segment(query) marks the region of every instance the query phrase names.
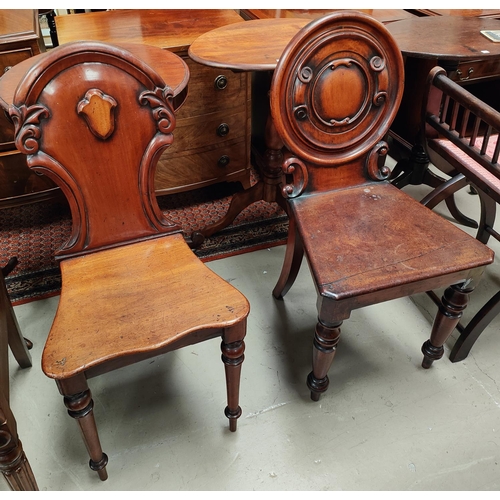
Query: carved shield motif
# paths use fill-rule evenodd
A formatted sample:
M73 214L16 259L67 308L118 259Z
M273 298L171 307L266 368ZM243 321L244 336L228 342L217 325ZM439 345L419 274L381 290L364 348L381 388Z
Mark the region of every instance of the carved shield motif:
M98 89L91 89L86 92L84 99L79 102L77 110L78 114L84 117L91 132L97 137L103 140L108 139L114 131L115 123L115 110L117 106L117 101L112 97L104 93Z

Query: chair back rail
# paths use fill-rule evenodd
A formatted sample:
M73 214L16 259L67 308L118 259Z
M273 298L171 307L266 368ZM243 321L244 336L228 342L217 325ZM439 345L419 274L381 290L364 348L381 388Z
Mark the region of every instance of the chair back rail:
M166 232L179 231L178 226L165 218L158 206L154 190L154 166L162 153L172 143L175 120L172 91L164 82L157 72L126 50L97 42L79 42L61 46L33 65L17 89L9 112L15 125L16 147L27 156L28 167L47 176L61 187L70 205L73 222L73 233L64 247L59 251L59 255L82 253L119 245L125 242L158 236ZM82 43L86 49L82 54Z
M467 162L454 160L449 152L446 157L452 162L452 166L467 177L471 177L485 188L493 189L494 194L500 187L500 183L497 187L494 182L500 178L500 168L498 161L500 150L499 132L500 128L500 113L490 106L447 77L445 70L436 66L429 74L425 91L423 113L424 133L423 142L432 161L440 162L434 151L444 144L436 142L440 139L445 139L454 145L483 168L490 174L488 182L478 177L476 172L467 167Z

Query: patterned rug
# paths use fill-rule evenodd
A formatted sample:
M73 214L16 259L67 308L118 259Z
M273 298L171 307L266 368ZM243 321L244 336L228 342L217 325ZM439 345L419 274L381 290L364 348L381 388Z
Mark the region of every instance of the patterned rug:
M15 208L0 210L0 266L5 266L10 257L18 257L18 265L6 279L9 296L15 305L55 295L60 292L61 280L58 265L53 257L55 252L69 236L71 231L71 220L68 205L64 202L42 202ZM204 262L285 243L288 226L287 216L277 204L260 201L253 204L240 213L231 225L210 237L195 252ZM193 230L202 228L218 220L226 213L232 194L241 188L239 184L224 183L188 192L159 197L159 205L169 218L178 223L189 236ZM252 171L252 183L256 182L257 174Z

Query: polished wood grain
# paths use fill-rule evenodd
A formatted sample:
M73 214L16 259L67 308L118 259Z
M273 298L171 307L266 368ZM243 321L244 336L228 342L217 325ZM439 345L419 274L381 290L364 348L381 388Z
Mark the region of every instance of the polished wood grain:
M62 289L57 311L42 354L42 369L47 376L55 380L69 414L79 425L90 459L90 468L98 473L100 480L106 480L108 457L103 452L93 412L94 404L87 379L115 369L176 349L217 337L221 338L222 360L226 374L227 404L225 411L232 432L242 411L239 405L239 386L249 303L241 293L206 267L189 248L179 226L166 218L159 208L154 189L154 172L159 156L173 143L176 124L175 112L188 80L189 70L183 60L173 53L152 47L154 53L160 52L166 69L165 79L148 64L122 48L98 42L76 42L61 45L40 58L20 82L9 110L16 132L16 146L27 156L29 167L50 177L59 184L69 203L72 214L72 235L56 255L61 261Z
M59 38L62 43L80 40L97 40L109 43L133 42L155 46L175 53L183 57L190 69L190 91L185 105L177 114L179 130L184 138L184 143L177 142L163 154L158 163L155 180L157 195L169 194L190 190L222 182L240 182L244 188L250 186L250 157L251 75L246 73L235 73L199 65L187 56L187 49L195 38L212 29L231 24L243 24L243 19L236 11L228 9L118 9L102 12L97 12L57 17ZM219 127L232 121L231 125L225 128L226 134L218 134Z
M451 9L409 9L415 12L422 15L454 16L471 17L489 17L500 18L500 9L465 9L453 8Z
M13 141L13 126L2 111L0 117L0 208L5 208L35 201L53 198L58 191L52 182L45 178L38 178L28 170L24 157L16 151ZM6 72L19 63L35 55L45 51L45 46L41 35L37 10L27 9L0 9L0 77Z
M464 85L475 86L491 80L491 88L482 91L490 94L492 100L496 100L496 88L492 81L500 77L500 44L492 42L479 33L483 29L500 29L500 20L485 18L458 16L427 16L394 22L386 26L395 38L405 58L405 91L400 109L391 129L394 139L394 156L399 162L393 176L394 184L401 188L409 184L425 184L435 188L443 182L442 176L437 177L425 166L428 161L422 157L422 149L416 146L421 124L421 113L425 80L430 70L438 64L446 68L449 77ZM473 223L460 213L454 203L452 198L448 198L447 203L454 217L461 223L469 226Z
M480 30L491 29L500 29L500 20L493 19L457 16L431 16L429 17L416 17L388 24L387 27L396 40L403 54L415 58L449 60L494 59L500 57L500 44L492 42L480 34Z
M280 9L241 9L240 13L244 18L249 19L282 18L304 18L315 19L323 16L329 13L343 10L341 9L292 9L282 8ZM383 23L386 23L413 17L413 14L403 9L352 9L358 12L362 12L371 16Z
M244 20L232 10L218 9L119 9L107 12L92 12L81 15L56 16L56 24L60 44L82 40L98 40L111 43L123 42L153 45L160 48L174 50L178 53L182 51L186 51L194 39L215 27L241 22Z
M19 151L15 150L0 156L0 198L3 198L1 205L6 208L36 201L49 200L61 195L60 188L44 175L38 175L27 168L25 157ZM174 90L174 106L177 108L185 102L187 90L185 66L178 58L172 59L169 54L156 47L138 44L122 43L117 45L138 57L155 69ZM40 54L24 60L12 68L0 78L0 107L4 117L13 101L14 93L19 82L28 70L45 55ZM12 130L12 143L13 147L13 126L9 121L9 126Z
M312 20L297 18L278 18L274 19L251 20L244 23L225 26L212 30L198 37L191 45L188 52L190 57L197 62L211 67L231 69L237 71L264 71L274 70L284 48L294 35Z
M0 50L3 50L7 43L10 47L14 43L26 44L26 40L33 40L40 51L44 46L41 37L40 26L38 20L38 11L35 9L12 9L2 9L0 13Z
M186 65L177 57L163 51L160 48L148 45L124 42L113 43L114 46L119 47L129 52L141 60L156 71L163 80L171 87L174 93L175 105L176 110L184 103L187 97L188 85L189 78L186 72ZM16 89L20 81L30 69L48 54L41 54L23 61L15 66L0 78L0 107L3 112L8 112L10 106L13 102Z
M383 163L389 148L384 138L395 116L403 94L404 72L402 55L394 39L384 25L362 13L344 12L328 15L309 24L287 45L274 72L270 93L271 122L283 143L281 193L286 199L290 220L288 241L281 275L273 292L275 299L282 299L296 279L302 259L306 257L315 286L311 293L317 294L318 321L314 333L312 370L307 379L312 399L317 401L329 386L328 373L337 350L343 321L347 320L354 309L437 288L448 286L435 319L430 337L422 346L424 369L443 356L443 344L452 332L467 305L468 298L486 266L493 261L493 251L388 182L390 171Z

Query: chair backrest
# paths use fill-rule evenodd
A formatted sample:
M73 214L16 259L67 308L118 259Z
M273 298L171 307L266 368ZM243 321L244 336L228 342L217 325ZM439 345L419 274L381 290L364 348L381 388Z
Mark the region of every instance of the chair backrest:
M180 230L176 225L166 219L159 208L154 193L154 171L159 155L172 143L175 124L172 92L154 70L126 50L98 42L77 42L56 47L32 66L18 86L9 113L14 123L16 146L22 152L28 155L27 162L30 168L49 177L60 186L69 202L72 214L73 228L71 238L58 252L59 256L79 254Z
M431 161L446 172L451 167L461 173L494 199L500 203L500 166L498 162L500 153L500 113L490 106L447 77L446 71L440 67L435 67L429 73L424 94L422 115L421 140Z
M304 191L326 190L372 180L386 179L391 172L381 165L381 159L387 152L387 145L383 140L398 109L404 87L404 68L400 50L389 32L380 22L365 14L353 11L343 11L333 13L313 21L300 30L286 47L274 72L270 95L270 103L273 122L286 147L296 158L287 161L296 175L295 185L286 186L284 194L293 197Z

